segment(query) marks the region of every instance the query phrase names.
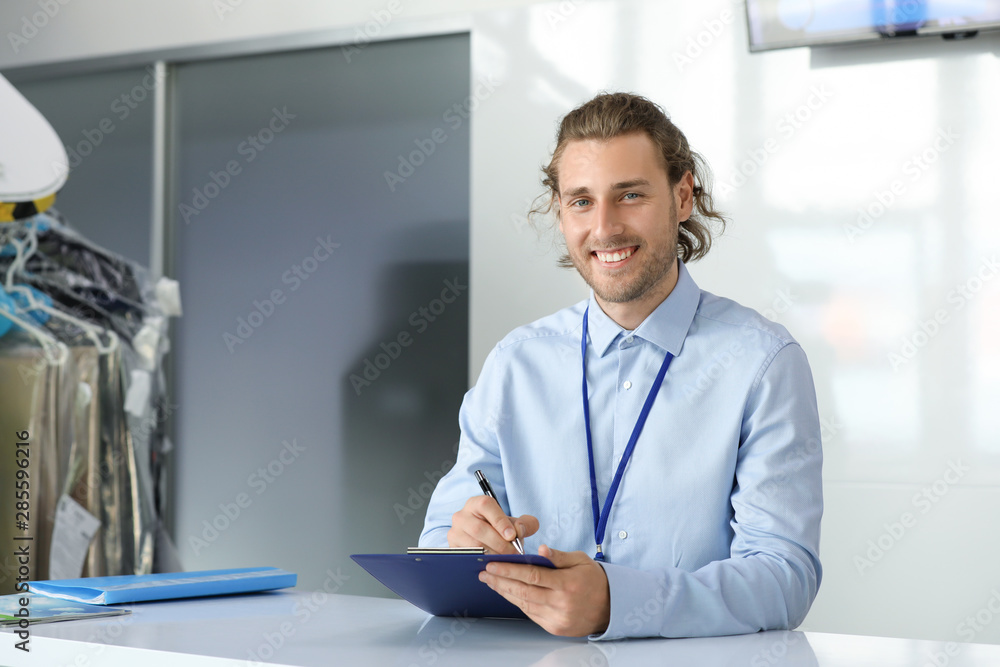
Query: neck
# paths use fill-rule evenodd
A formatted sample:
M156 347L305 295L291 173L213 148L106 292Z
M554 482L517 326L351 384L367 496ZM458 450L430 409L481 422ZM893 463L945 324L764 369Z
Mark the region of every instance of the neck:
M677 260L675 260L671 269L661 282L656 284L644 294L636 299L626 302L607 302L595 293L595 299L604 312L620 326L627 330L634 330L671 294L678 280L679 272Z

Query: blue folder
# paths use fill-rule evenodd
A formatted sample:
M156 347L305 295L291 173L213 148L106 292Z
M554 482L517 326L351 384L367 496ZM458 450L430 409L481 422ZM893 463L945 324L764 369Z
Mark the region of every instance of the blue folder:
M29 585L31 591L52 597L92 604L108 604L218 595L263 591L295 586L297 578L296 574L272 567L259 567L191 572L167 573L144 575L124 575L60 580L32 581Z
M510 618L526 618L522 611L479 580L478 575L489 562L524 563L554 568L554 564L546 558L536 555L509 555L447 554L356 554L350 557L389 589L420 609L437 616L456 616Z

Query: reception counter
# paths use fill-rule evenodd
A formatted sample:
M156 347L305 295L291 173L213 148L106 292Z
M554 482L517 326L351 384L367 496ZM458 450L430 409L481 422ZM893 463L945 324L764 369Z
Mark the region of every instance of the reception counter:
M600 643L551 636L529 621L432 617L401 600L291 591L131 605L132 614L104 619L63 622L31 626L29 655L13 647L17 637L9 631L0 632L0 665L54 667L126 666L131 667L188 667L274 665L313 666L348 665L410 667L473 666L477 667L554 666L579 667L624 666L772 667L777 666L872 667L994 667L1000 664L1000 646L923 641L805 632L774 631L733 637L681 639L645 639Z

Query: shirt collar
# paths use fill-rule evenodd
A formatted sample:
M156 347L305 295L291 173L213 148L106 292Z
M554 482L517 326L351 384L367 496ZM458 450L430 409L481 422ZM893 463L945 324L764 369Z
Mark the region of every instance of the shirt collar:
M632 333L668 351L675 356L679 355L682 346L700 302L700 290L689 273L684 263L678 260L679 268L677 283L669 295ZM604 356L616 338L626 331L603 312L592 291L589 300L589 316L588 327L590 343L599 356Z

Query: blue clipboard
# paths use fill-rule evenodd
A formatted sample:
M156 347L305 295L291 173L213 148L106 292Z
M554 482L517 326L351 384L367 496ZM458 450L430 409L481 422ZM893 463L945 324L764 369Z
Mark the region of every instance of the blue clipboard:
M432 554L354 554L351 558L389 589L418 608L436 616L455 616L509 618L527 618L522 611L479 580L478 575L489 562L523 563L553 568L554 564L549 559L536 555Z

